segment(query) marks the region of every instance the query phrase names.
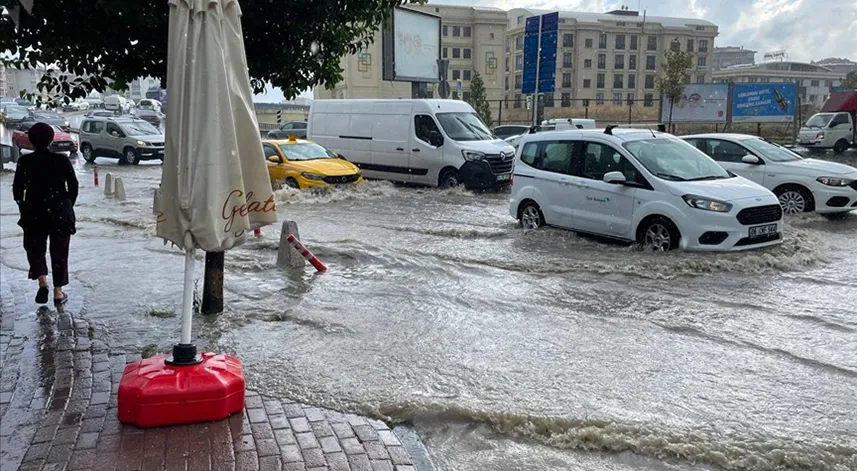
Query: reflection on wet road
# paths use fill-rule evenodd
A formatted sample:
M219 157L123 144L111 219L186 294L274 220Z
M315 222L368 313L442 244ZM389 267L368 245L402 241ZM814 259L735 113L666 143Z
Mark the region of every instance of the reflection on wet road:
M737 254L645 253L551 229L522 231L507 214L507 194L474 195L466 191L400 188L384 183L370 182L351 191L277 192L279 218L298 220L303 241L330 268L326 274L290 273L274 268L279 228L265 228L264 235L227 254L227 313L194 324L202 345L238 353L246 365L251 387L316 404L413 422L444 470L664 469L857 470L857 341L857 299L856 214L837 222L807 214L787 219L787 243L769 250ZM152 308L179 309L182 255L153 237L152 192L160 180L160 164L133 167L98 161L102 171L123 175L129 200L119 203L92 187L90 167L78 160L76 164L84 186L78 210L80 229L72 244L74 276L87 286L87 317L105 329L112 345L135 349L152 342L166 349L178 338L178 320L149 317ZM12 203L2 199L2 263L12 268L26 267ZM2 194L10 192L11 175L0 178Z

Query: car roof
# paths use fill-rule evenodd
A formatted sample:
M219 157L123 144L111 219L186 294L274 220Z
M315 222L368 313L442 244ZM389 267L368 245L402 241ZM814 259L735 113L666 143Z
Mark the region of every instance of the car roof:
M555 131L538 132L534 134L526 134L524 138L527 142L561 139L578 139L586 137L598 137L602 139L619 143L656 138L676 138L672 134L642 129L628 128L613 128L610 134L606 134L604 129L574 129Z
M309 140L303 139L297 139L293 140L285 139L264 139L263 142L278 145L282 145L305 144L317 144L314 142Z
M748 134L732 133L703 133L697 134L680 136L682 139L695 138L728 139L735 140L741 140L760 139L760 137L753 135Z

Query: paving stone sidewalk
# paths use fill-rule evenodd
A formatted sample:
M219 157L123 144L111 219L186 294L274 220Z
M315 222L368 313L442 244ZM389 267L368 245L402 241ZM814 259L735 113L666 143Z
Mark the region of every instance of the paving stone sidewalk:
M268 397L247 391L244 412L219 422L147 429L120 424L117 419L117 393L120 379L126 363L139 360L139 356L112 352L104 342L94 339L89 324L74 314L85 308L80 300L71 301L64 314L44 308L36 312L29 293L21 284L9 282L9 269L3 269L0 290L0 462L1 471L64 470L289 470L415 471L411 457L397 435L382 422Z

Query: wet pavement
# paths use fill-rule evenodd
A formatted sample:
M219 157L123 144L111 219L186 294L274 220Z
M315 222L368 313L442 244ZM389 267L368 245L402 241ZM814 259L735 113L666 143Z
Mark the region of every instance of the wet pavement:
M552 229L521 231L508 214L507 195L397 187L383 182L370 182L351 191L277 191L279 217L298 221L303 242L330 268L324 275L275 268L279 229L273 228L226 255L226 313L194 321L198 345L237 354L245 364L250 387L262 394L415 426L437 465L446 470L621 470L644 469L857 470L857 309L856 214L835 222L810 214L787 218L786 243L773 249L736 254L646 253ZM79 231L72 241L73 298L86 299L81 315L115 352L132 356L151 343L165 352L178 337L178 319L152 315L179 312L183 255L155 238L151 194L161 178L159 163L130 167L99 158L101 179L107 171L123 177L129 200L120 203L92 187L92 167L77 160L75 164L83 187L78 209ZM0 200L0 249L4 266L21 279L25 266L13 202ZM855 165L855 153L821 157ZM10 193L11 175L0 176L0 195Z

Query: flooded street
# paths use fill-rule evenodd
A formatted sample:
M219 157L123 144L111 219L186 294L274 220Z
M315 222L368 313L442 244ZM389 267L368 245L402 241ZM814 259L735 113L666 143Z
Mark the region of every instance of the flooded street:
M279 218L298 221L302 241L329 267L325 274L275 268L279 228L264 228L262 237L226 254L226 312L213 318L196 317L195 333L205 348L237 353L245 364L249 388L315 405L413 423L441 470L671 470L712 469L857 471L857 213L835 222L812 214L786 218L786 243L773 249L734 254L648 253L554 229L520 230L508 213L508 194L475 194L465 191L397 187L383 182L369 182L352 190L299 192L288 188L277 191ZM183 255L153 236L152 193L161 179L160 163L119 167L114 160L98 159L101 182L108 172L123 177L129 200L120 203L92 186L92 166L74 159L81 185L77 235L72 239L70 295L85 298L83 314L111 347L136 352L151 343L166 351L178 340L179 320L150 313L180 310ZM0 175L0 251L3 263L24 279L27 265L11 194L12 174ZM854 152L829 159L857 165ZM196 264L201 289L202 263Z

